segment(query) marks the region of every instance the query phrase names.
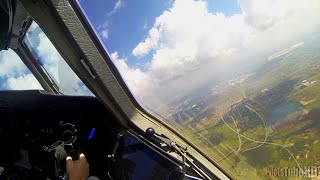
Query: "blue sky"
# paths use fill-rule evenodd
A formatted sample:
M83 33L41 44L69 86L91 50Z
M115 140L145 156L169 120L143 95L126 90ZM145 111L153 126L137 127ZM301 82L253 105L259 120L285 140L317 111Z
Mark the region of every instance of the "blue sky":
M302 44L312 37L319 37L320 29L320 0L308 0L308 3L300 0L78 0L87 17L104 45L107 49L111 58L136 100L147 110L165 116L181 107L173 107L171 102L183 102L193 94L201 94L202 88L208 92L214 92L213 89L220 86L219 91L227 88L228 94L236 96L243 93L242 84L237 87L227 85L220 82L234 82L237 75L254 75L261 64L265 64L269 58L278 52L298 43ZM35 51L44 66L56 79L62 92L66 94L79 95L91 95L90 91L86 88L60 55L50 41L37 25L33 24L28 31L32 31L35 33L27 33ZM0 51L0 88L13 89L41 89L40 85L13 51ZM231 97L226 99L221 107L226 107L233 98ZM270 73L271 79L280 78Z
M138 58L132 55L131 52L140 41L146 38L149 30L154 25L156 17L162 14L163 11L168 9L172 6L173 0L141 0L137 1L121 0L113 0L109 1L103 0L80 0L79 3L90 22L98 33L105 29L108 31L108 38L103 38L100 33L100 38L109 52L113 52L117 51L119 55L127 58L127 64L132 67L136 67L141 69L145 69L145 65L151 58L151 54ZM240 8L236 0L208 0L207 3L209 11L213 13L221 12L228 16L241 12ZM115 5L120 2L121 5L114 11ZM113 15L110 15L111 11Z
M197 87L201 87L216 79L232 76L227 74L241 74L248 67L253 67L274 53L302 41L308 35L319 32L320 23L318 19L320 11L318 0L311 0L306 3L299 0L174 0L141 0L137 1L129 0L77 0L104 46L106 47L112 60L135 97L141 102L148 105L152 109L157 107L161 104L165 104L176 97L193 92Z
M299 0L172 0L141 0L137 1L129 0L79 0L80 4L101 41L107 49L112 60L135 97L139 99L143 99L143 103L149 106L162 104L175 97L194 91L196 87L200 87L218 77L228 77L227 73L241 74L239 66L250 67L245 65L257 60L262 61L274 53L303 41L303 37L319 33L320 22L318 18L320 14L320 2L316 0L309 0L307 4ZM62 74L58 67L65 67L64 62L50 42L43 33L32 26L35 34L32 40L35 49L45 66L63 84L69 84L73 83L76 91L83 90L78 78L73 74ZM5 82L11 86L17 87L25 82L34 81L32 77L28 75L26 69L18 63L19 59L15 57L13 51L0 52L0 81ZM12 70L21 74L9 74ZM18 61L5 61L13 58ZM33 87L37 88L39 84L34 83ZM252 66L259 63L255 62Z
M221 12L225 14L226 16L230 16L241 12L241 10L237 2L237 0L208 0L207 2L208 6L208 10L211 12Z
M116 0L110 1L101 0L87 1L83 0L79 2L84 10L88 18L98 33L104 29L108 29L108 38L101 38L104 44L110 52L116 51L122 55L129 56L131 61L127 61L132 65L140 61L132 62L136 59L131 55L131 51L134 47L143 37L147 33L148 29L147 27L151 27L154 23L155 17L162 13L162 11L170 6L170 1L167 1L167 3L163 3L163 0L157 0L151 1L147 0L137 1L119 1L121 4L118 10L111 15L109 15L112 11L118 1Z

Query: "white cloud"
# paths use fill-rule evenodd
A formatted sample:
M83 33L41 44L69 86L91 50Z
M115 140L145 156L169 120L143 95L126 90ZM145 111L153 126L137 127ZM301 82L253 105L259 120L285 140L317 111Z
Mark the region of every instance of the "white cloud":
M126 63L126 59L119 58L118 54L119 53L115 52L111 54L111 58L114 63L119 70L122 74L126 81L131 83L128 84L130 89L135 92L138 92L143 90L147 88L149 89L152 82L149 76L141 71L140 69L133 68L129 67Z
M124 4L123 0L117 0L112 10L109 12L107 13L108 19L96 28L99 30L99 36L100 36L104 39L108 39L109 35L109 30L107 29L109 25L109 20L114 14L118 12L120 8L124 6Z
M42 32L38 34L39 38L39 44L37 48L39 52L39 54L44 62L44 66L46 69L53 77L58 83L59 89L63 94L74 95L92 95L92 94L86 87L79 78L65 61L56 49L51 42L43 32Z
M18 76L24 74L27 70L26 66L24 64L16 53L10 49L9 50L0 52L0 75L2 78L9 77Z
M124 5L124 1L122 0L117 0L112 10L108 12L107 11L107 15L108 17L106 21L105 21L97 27L98 30L105 29L109 26L109 19L120 10L120 7L121 9ZM102 34L102 32L103 30L98 33Z
M39 40L39 43L37 47L36 47L41 60L43 64L45 69L49 72L50 76L58 83L59 83L59 71L58 62L60 61L64 61L60 54L58 52L55 48L51 42L43 32L41 32L38 34L38 38L35 33L35 37L31 37L33 38L37 38Z
M34 22L32 22L28 30L29 31L33 31L37 29L38 28L40 27Z
M136 56L142 56L152 52L152 57L148 71L149 75L156 81L162 83L168 80L183 76L186 72L190 72L199 68L199 66L207 63L222 56L230 55L240 47L245 46L254 36L254 29L245 23L243 15L235 15L231 17L227 17L222 14L213 14L208 12L206 3L204 1L182 0L176 0L172 8L162 13L157 19L153 27L149 32L148 36L145 40L141 42L133 49L132 54Z
M117 0L116 4L115 5L113 10L115 11L119 9L123 4L122 0Z
M43 89L39 83L36 79L29 71L25 65L16 53L10 49L9 50L0 52L0 76L3 80L2 85L1 83L2 88L6 89L17 90L40 89Z
M92 94L88 89L82 82L79 78L73 71L69 66L64 60L58 62L59 74L59 88L63 94L74 95L92 95Z
M38 25L34 23L36 27L29 31L35 31L29 33L30 39L38 43L33 43L34 48L36 49L39 56L44 67L48 72L53 79L58 83L59 89L63 94L74 95L93 95L86 87L65 61L49 39L47 37L40 29Z
M133 49L132 54L135 56L141 56L145 55L151 50L155 48L158 42L160 37L159 36L160 34L158 30L159 29L153 28L149 31L149 35L147 39L140 43Z
M310 0L306 1L294 0L238 0L242 12L229 17L221 13L214 13L208 12L206 1L184 0L176 0L171 8L163 12L160 16L156 18L155 24L150 29L145 39L138 43L132 51L132 55L140 57L150 54L152 58L150 59L146 71L131 68L127 65L125 60L115 62L120 71L135 95L141 97L144 101L153 97L144 94L154 94L164 102L168 102L168 98L172 98L202 85L208 81L223 75L224 68L233 63L233 67L242 63L254 60L245 57L252 57L263 54L276 49L301 41L305 34L311 33L320 30L320 22L318 18L320 15L320 5L318 0ZM139 72L133 76L132 72ZM117 56L115 59L122 59Z
M319 8L319 1L315 0L302 1L298 0L275 0L271 1L267 0L238 0L238 2L246 19L247 23L258 29L263 30L267 29L289 20L303 16L307 17L312 14L315 10Z
M39 83L35 77L30 73L31 74L25 74L16 78L12 77L7 80L7 87L8 89L17 90L23 90L38 89L42 89L41 85Z
M105 29L101 31L101 34L102 38L107 39L108 39L109 35L109 33L107 29Z
M122 0L117 0L114 6L112 12L111 10L108 14L109 17L116 13L124 4Z
M150 108L151 111L157 109L161 103L161 100L154 94L157 90L156 88L158 87L153 81L149 75L139 69L129 67L126 63L126 59L120 58L117 52L113 52L110 56L113 62L121 74L121 75L127 83L128 87L135 97L138 102L146 107Z

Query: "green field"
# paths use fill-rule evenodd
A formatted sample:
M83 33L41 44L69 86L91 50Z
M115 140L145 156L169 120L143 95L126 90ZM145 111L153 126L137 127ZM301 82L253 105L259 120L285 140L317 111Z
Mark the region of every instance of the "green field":
M202 111L212 115L204 121L189 123L192 128L185 130L192 140L208 154L223 168L229 173L235 177L242 179L278 179L279 177L268 176L267 171L268 167L293 167L320 166L320 115L320 49L319 44L308 43L303 47L296 50L289 56L273 60L265 63L249 78L240 85L236 87L223 89L223 88L218 89L220 93L219 98L211 103ZM206 112L212 108L212 113ZM295 177L293 179L298 179L302 177Z

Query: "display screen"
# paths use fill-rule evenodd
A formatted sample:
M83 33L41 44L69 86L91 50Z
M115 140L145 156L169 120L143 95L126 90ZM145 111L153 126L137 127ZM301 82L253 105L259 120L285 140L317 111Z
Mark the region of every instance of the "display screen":
M166 158L132 136L131 134L127 133L124 137L124 145L120 152L121 156L116 160L115 172L114 176L120 179L130 179L135 180L135 179L139 180L148 179L163 179L167 180L172 179L182 179L184 175L181 171L181 169L178 165L171 161Z

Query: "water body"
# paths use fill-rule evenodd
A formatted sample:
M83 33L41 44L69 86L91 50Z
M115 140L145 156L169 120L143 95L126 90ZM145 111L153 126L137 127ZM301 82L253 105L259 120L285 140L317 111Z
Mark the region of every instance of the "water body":
M285 101L280 104L276 106L275 106L271 109L268 110L269 117L268 118L268 122L269 126L273 125L275 123L280 120L282 120L288 115L295 112L299 111L300 105L296 103L289 101Z

